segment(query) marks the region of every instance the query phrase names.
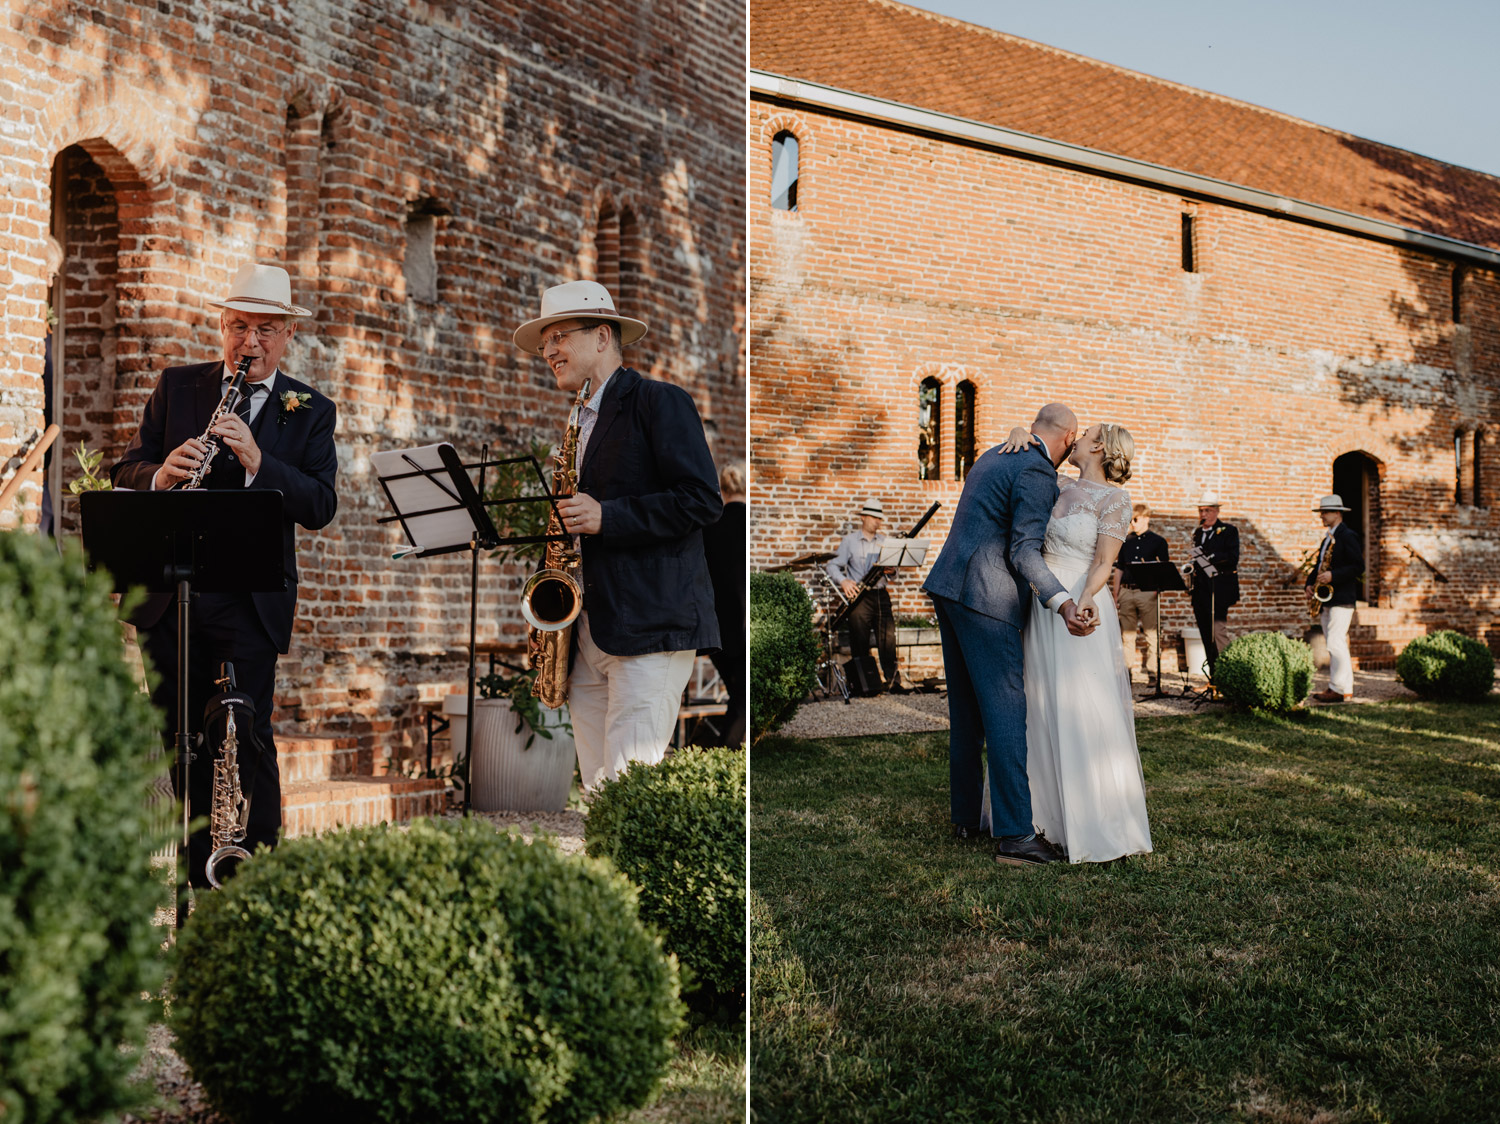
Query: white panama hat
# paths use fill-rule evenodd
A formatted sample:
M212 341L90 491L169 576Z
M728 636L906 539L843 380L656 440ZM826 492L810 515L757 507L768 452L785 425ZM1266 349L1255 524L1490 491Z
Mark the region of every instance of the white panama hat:
M1311 510L1322 513L1328 511L1341 512L1347 512L1352 510L1344 505L1341 496L1337 494L1330 494L1322 497L1317 506Z
M296 317L309 317L313 315L311 310L291 303L290 275L282 267L252 263L242 265L231 280L228 297L221 301L209 301L208 307L235 310L250 313Z
M1222 506L1222 501L1215 492L1210 490L1202 493L1197 501L1196 506L1201 509L1207 507L1218 508Z
M598 282L584 280L566 283L548 288L542 295L540 316L522 324L513 334L513 342L525 351L537 353L544 330L553 323L571 319L597 319L613 321L620 326L622 346L634 343L646 334L647 326L644 322L617 314L610 292Z
M872 497L866 500L864 505L858 510L858 514L864 516L870 516L884 520L883 504L880 499Z

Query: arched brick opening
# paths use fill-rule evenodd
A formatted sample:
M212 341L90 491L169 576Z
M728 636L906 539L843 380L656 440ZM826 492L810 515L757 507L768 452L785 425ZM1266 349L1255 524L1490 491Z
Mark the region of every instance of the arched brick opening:
M1382 558L1381 462L1370 454L1357 450L1344 453L1333 461L1331 491L1342 497L1344 505L1350 509L1343 518L1359 537L1365 558L1365 576L1362 583L1361 598L1372 605L1379 605L1383 585L1381 572Z

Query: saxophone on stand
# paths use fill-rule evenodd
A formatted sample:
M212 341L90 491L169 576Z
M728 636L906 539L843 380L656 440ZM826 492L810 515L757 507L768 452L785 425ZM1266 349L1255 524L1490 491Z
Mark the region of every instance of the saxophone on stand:
M205 875L214 890L222 887L216 872L218 864L229 857L242 860L251 858L250 852L241 845L247 834L250 802L242 791L238 759L238 739L233 704L225 702L226 722L224 741L214 763L210 820L210 844L213 849L206 862ZM224 677L216 680L216 684L227 690L235 690L232 665L224 664Z
M536 673L530 693L550 709L558 709L567 701L568 675L572 627L582 609L581 557L569 538L555 539L546 543L543 567L529 579L522 593L521 612L528 625L528 654L531 669ZM577 450L579 441L581 410L588 400L592 380L585 380L576 398L560 450L556 457L552 484L553 500L570 497L577 491ZM553 501L546 530L548 536L568 535Z

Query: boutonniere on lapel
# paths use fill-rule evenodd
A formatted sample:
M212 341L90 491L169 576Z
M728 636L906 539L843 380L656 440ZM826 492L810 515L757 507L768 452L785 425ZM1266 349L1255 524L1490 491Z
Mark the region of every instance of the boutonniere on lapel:
M296 412L309 408L311 393L288 390L279 396L279 404L278 425L285 426L289 417Z

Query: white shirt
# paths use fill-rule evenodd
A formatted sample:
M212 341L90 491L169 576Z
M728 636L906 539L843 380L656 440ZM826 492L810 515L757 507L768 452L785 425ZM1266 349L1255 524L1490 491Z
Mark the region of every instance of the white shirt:
M605 388L613 374L613 372L599 384L597 389L592 390L590 398L580 410L578 447L575 456L575 471L582 466L587 445L599 417L599 408ZM573 540L574 549L581 554L582 548L582 535L574 535Z

